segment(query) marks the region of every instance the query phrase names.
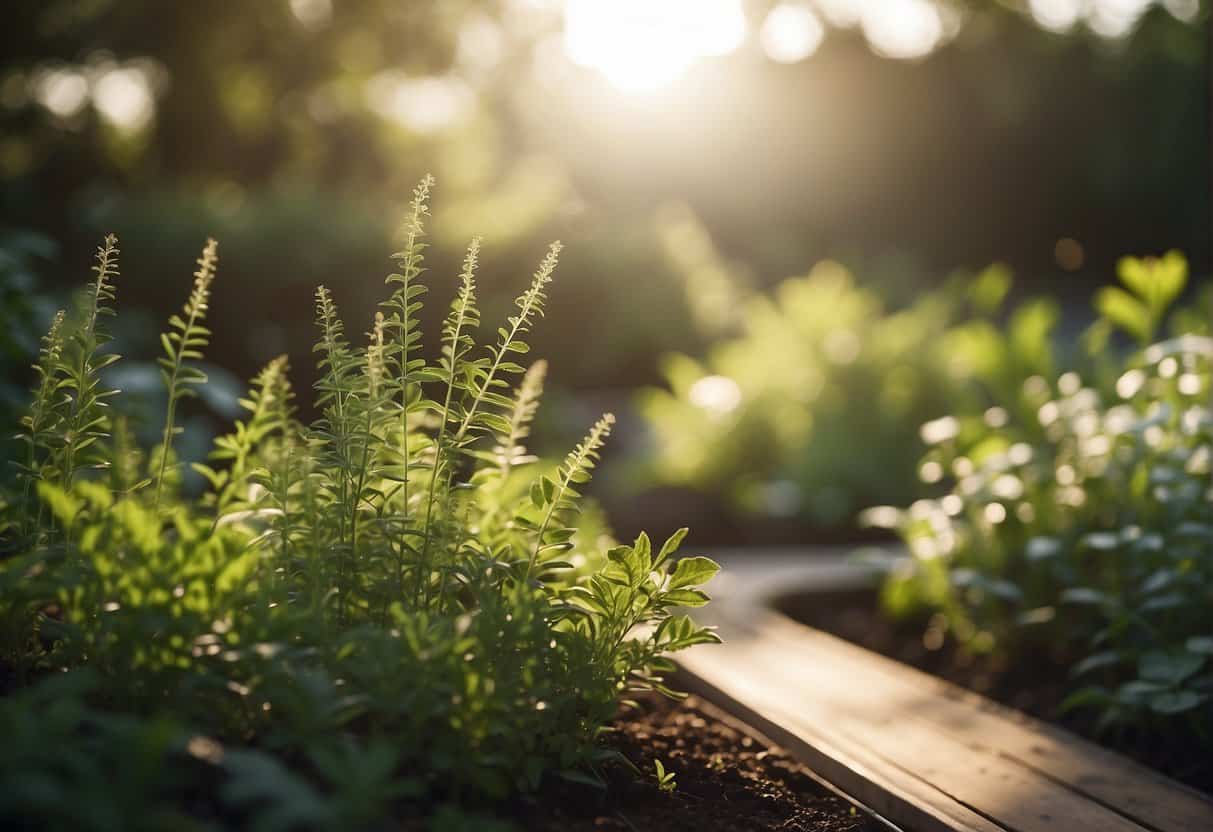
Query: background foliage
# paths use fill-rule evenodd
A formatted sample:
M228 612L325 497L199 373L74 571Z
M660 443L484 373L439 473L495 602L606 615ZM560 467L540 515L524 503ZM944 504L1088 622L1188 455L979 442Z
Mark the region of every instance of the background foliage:
M961 413L924 425L924 437L931 447L921 466L928 489L946 492L898 511L885 507L870 510L870 521L896 527L912 556L896 564L883 589L886 606L893 615L929 617L939 639L954 639L969 650L1021 663L1033 655L1063 669L1074 692L1062 708L1094 711L1097 731L1129 733L1150 748L1170 737L1196 737L1199 748L1213 740L1208 704L1213 688L1209 635L1213 630L1213 580L1206 555L1210 529L1210 357L1208 292L1195 306L1170 309L1188 279L1187 264L1176 251L1158 259L1123 259L1119 267L1120 286L1104 288L1095 298L1103 316L1087 335L1092 354L1063 375L1032 375L1003 399L1000 420ZM1139 346L1122 359L1105 350L1112 330L1125 330ZM1173 336L1154 344L1167 324Z
M864 4L847 0L809 5L828 31L810 58L783 64L762 55L762 24L775 3L747 4L748 38L732 55L696 63L679 82L646 95L627 95L563 56L564 4L517 0L427 3L380 0L285 0L243 5L21 0L10 9L0 52L0 221L45 232L65 246L50 276L56 285L74 285L93 239L112 229L149 269L130 290L131 301L163 314L176 303L158 275L172 270L174 252L208 234L224 238L232 277L253 307L281 310L270 333L233 314L217 360L245 377L283 348L306 348L308 312L291 284L313 285L341 272L369 274L393 228L384 220L422 172L434 170L449 196L437 223L436 265L457 269L462 239L486 233L504 269L522 270L551 237L574 243L560 325L541 337L545 354L565 354L583 331L602 346L552 369L559 384L628 385L655 379L654 353L687 347L688 316L648 229L653 212L670 201L687 202L730 255L750 263L763 286L829 256L867 276L880 261L917 262L927 283L954 268L1005 260L1035 287L1067 275L1053 256L1058 239L1075 237L1085 253L1067 285L1095 284L1123 251L1186 250L1199 273L1207 268L1208 187L1205 4L1133 4L1129 17L1096 16L1050 32L1033 4L953 3L946 34L924 58L900 61L874 53L872 27L843 25ZM374 293L361 279L344 288L361 301ZM486 286L486 300L509 301ZM293 240L310 239L306 258Z

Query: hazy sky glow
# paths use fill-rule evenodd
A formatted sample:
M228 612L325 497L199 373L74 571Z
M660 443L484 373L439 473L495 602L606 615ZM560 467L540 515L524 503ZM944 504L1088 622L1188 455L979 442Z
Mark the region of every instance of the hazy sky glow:
M596 0L568 0L565 11L565 50L569 58L579 65L595 69L621 90L640 92L657 89L677 79L699 58L727 54L737 49L745 40L747 24L740 0L616 0L606 3Z
M743 46L752 36L767 58L787 64L811 58L826 36L828 27L859 30L874 52L890 59L914 60L925 57L956 36L964 22L963 7L941 0L782 0L760 19L748 22L741 0L564 0L516 0L536 8L564 8L564 55L577 64L597 71L620 90L633 93L653 92L675 82L700 58L729 54ZM1152 6L1161 6L1178 19L1191 20L1199 10L1199 0L1025 0L1022 10L1044 29L1063 33L1082 25L1101 37L1116 39L1129 35Z

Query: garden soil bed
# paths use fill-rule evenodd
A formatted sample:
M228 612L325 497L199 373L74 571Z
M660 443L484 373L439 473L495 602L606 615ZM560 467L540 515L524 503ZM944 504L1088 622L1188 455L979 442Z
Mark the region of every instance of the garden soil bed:
M1030 661L1016 663L997 658L973 656L948 639L927 646L926 621L895 621L882 614L875 591L863 589L827 592L807 592L776 599L775 608L798 621L934 675L1040 719L1056 723L1206 793L1213 793L1213 761L1194 736L1182 735L1141 737L1127 734L1096 734L1091 723L1077 714L1059 715L1060 704L1071 689L1067 683L1068 657L1043 651L1034 652Z
M626 712L616 722L613 745L644 772L640 778L620 765L607 768L607 790L567 783L551 783L532 803L515 807L513 820L525 829L540 832L607 830L657 832L753 832L772 830L793 832L886 832L889 828L818 782L805 768L702 699L692 696L680 704L658 697L641 701L639 711ZM659 791L653 777L654 758L676 773L677 788L671 795Z

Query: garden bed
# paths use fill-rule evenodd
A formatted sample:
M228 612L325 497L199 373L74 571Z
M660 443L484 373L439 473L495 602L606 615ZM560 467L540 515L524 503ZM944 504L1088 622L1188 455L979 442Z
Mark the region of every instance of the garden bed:
M824 785L802 765L747 726L701 698L693 696L680 703L656 696L641 700L639 709L621 715L614 725L615 736L611 744L644 772L641 777L619 764L608 766L604 773L609 784L606 790L553 780L534 801L514 807L521 827L542 832L590 830L668 830L672 832L737 832L775 830L794 832L874 832L891 828ZM653 775L655 759L676 775L674 791L661 792Z
M688 653L680 662L696 691L729 708L835 784L896 823L918 830L1046 832L1076 829L1169 832L1196 832L1213 828L1213 799L1124 756L938 677L792 619L777 610L778 599L800 596L801 615L842 617L837 602L871 586L872 574L849 561L839 550L723 552L725 565L709 615L725 642L711 651ZM867 618L854 626L864 630L875 623Z
M882 613L875 590L857 589L823 593L806 590L775 599L776 608L796 620L912 666L1038 718L1056 722L1204 792L1213 793L1213 759L1209 758L1198 739L1191 735L1159 737L1132 733L1096 732L1091 721L1078 714L1061 715L1060 706L1071 689L1063 684L1072 661L1060 653L1042 650L1033 654L1031 661L1013 663L1001 656L973 656L948 639L933 640L926 620L893 621Z

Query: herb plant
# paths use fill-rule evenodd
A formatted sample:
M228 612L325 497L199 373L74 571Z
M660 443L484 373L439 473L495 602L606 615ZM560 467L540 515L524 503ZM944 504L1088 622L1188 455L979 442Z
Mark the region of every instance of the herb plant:
M1124 259L1118 268L1123 287L1109 287L1096 296L1101 318L1087 338L1099 351L1086 370L1090 383L1071 370L1054 380L1030 376L996 422L944 418L923 428L932 446L922 468L944 482L948 493L901 510L873 509L870 519L899 529L913 556L896 568L884 587L886 605L894 614L933 610L932 625L975 652L998 652L1016 659L1060 651L1068 662L1073 692L1063 708L1087 710L1100 730L1192 733L1213 744L1213 564L1208 555L1213 536L1211 368L1213 349L1206 318L1193 307L1171 311L1172 337L1154 342L1188 277L1184 259L1173 252L1162 258ZM1108 355L1108 336L1117 329L1128 333L1138 346L1121 362Z
M4 496L0 585L0 721L7 739L0 753L0 822L101 829L241 827L264 830L375 827L392 817L427 814L444 803L476 806L534 788L552 774L592 780L612 752L600 740L622 697L649 689L676 696L664 683L669 653L718 638L675 608L702 606L717 564L704 557L674 558L685 528L655 547L643 533L630 545L601 546L601 537L579 531L580 495L614 422L608 413L555 469L538 467L525 445L542 389L544 362L523 366L527 334L543 315L560 248L555 243L487 346L477 341L479 240L470 245L442 331L439 359L425 358L418 318L424 295L425 226L432 183L427 177L415 191L388 291L363 340L349 338L330 290L316 289L316 420L304 425L297 415L285 356L259 372L243 405L247 413L195 468L207 483L203 496L186 497L174 444L182 408L200 383L219 254L213 240L204 247L184 311L170 318L160 361L168 404L158 447L140 449L103 370L119 359L108 348L107 328L120 282L117 239L105 238L81 309L57 316L41 347L32 399L23 421L15 487Z

